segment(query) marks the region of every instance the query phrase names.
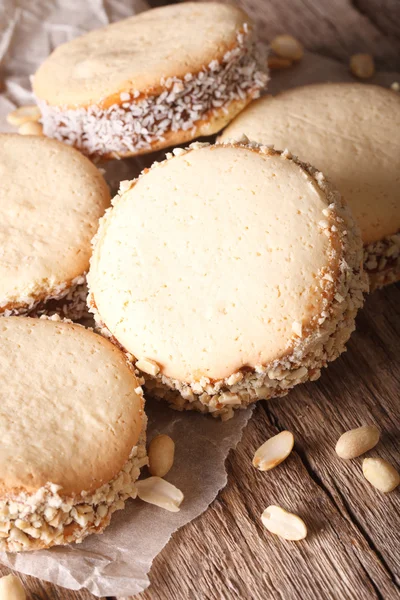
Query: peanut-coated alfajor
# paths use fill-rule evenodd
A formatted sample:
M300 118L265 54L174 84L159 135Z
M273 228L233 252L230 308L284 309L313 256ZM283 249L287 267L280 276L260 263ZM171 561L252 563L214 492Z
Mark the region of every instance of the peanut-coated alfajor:
M91 250L91 240L97 229L99 220L110 203L109 190L103 177L93 164L79 152L57 141L35 136L20 136L16 134L0 134L0 316L35 314L57 314L73 319L80 319L86 312L86 298L87 292L85 275L88 269Z
M112 513L123 508L127 499L136 496L135 482L143 465L147 463L145 444L146 418L143 409L142 390L124 354L107 340L79 325L61 321L55 316L50 318L8 317L0 319L0 436L0 549L13 552L38 549L73 542L80 542L90 533L101 533L109 523Z
M364 269L368 273L371 291L400 279L400 202L399 197L400 175L400 97L398 93L378 86L353 83L319 84L292 89L273 97L263 98L252 104L229 125L221 136L222 140L240 138L243 134L260 143L273 144L277 148L288 148L302 160L309 162L317 167L330 179L343 195L360 227L364 246Z
M177 149L165 160L144 171L137 180L123 183L113 205L103 218L96 238L88 277L90 306L101 331L129 353L137 368L144 373L147 389L179 408L192 408L230 417L234 407L243 407L260 398L284 395L296 384L318 377L323 366L341 354L354 327L355 316L363 301L362 246L359 232L348 210L320 172L290 156L288 152L281 153L247 142L211 145L195 143L187 150Z
M84 153L95 157L112 158L136 155L175 145L219 131L265 87L267 80L267 63L257 47L254 32L246 14L237 7L216 3L186 2L150 10L91 32L58 47L39 68L33 78L33 90L41 111L44 134L77 147Z

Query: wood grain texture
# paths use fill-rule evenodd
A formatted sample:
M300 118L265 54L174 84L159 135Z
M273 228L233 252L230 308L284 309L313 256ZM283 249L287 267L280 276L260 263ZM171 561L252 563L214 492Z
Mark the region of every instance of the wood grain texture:
M353 0L352 4L354 8L364 16L373 26L375 30L378 29L380 33L389 39L392 44L394 40L399 41L400 35L400 6L398 0Z
M206 513L176 533L155 561L150 574L151 587L136 598L142 600L276 600L360 600L400 598L399 530L400 520L400 490L385 496L372 488L362 477L361 458L344 462L333 453L336 440L345 429L373 422L382 430L381 442L370 455L382 456L400 468L399 437L400 389L400 287L392 286L371 296L357 318L357 330L350 341L349 350L326 370L319 381L296 388L285 398L259 404L239 446L228 458L229 483ZM290 32L300 39L308 49L347 62L350 54L360 51L372 52L382 68L400 70L400 0L333 0L322 2L308 0L240 0L241 4L257 22L260 34L266 42L281 32ZM270 535L262 526L260 516L265 506L276 503L303 516L311 535L302 542L287 542ZM251 466L252 453L265 439L282 429L290 429L296 436L295 450L285 463L268 473L260 473ZM73 592L17 573L25 585L29 600L88 600L94 597L87 592ZM161 5L165 0L152 0L151 4ZM1 576L10 571L0 566Z
M182 598L227 599L300 599L399 598L400 571L399 558L400 490L385 496L373 489L362 477L361 460L343 461L334 454L334 445L343 431L364 423L376 423L382 430L381 444L369 455L380 455L399 467L400 291L394 286L370 296L357 321L358 328L349 345L349 351L325 371L320 381L297 388L286 398L261 404L245 432L241 444L228 460L229 482L226 488L206 513L177 533L154 563L151 573L152 586L139 597L143 600ZM289 32L299 38L307 49L346 62L352 53L363 51L372 53L381 67L398 70L400 65L400 4L395 0L334 0L328 3L309 0L242 0L237 2L253 17L262 40L269 41L278 33ZM286 542L273 537L261 526L260 513L270 503L277 503L301 515L309 526L312 536L302 543ZM250 463L254 450L269 436L286 428L294 432L296 437L295 454L273 472L263 474L253 470Z
M334 449L337 439L346 429L373 422L383 431L380 443L369 455L385 457L399 468L399 418L400 288L392 287L371 296L358 318L358 327L349 344L349 350L325 371L319 381L300 386L283 399L260 403L239 445L229 457L229 484L206 513L177 533L155 561L151 574L152 586L137 598L144 600L163 600L171 598L201 598L214 600L235 598L268 600L274 598L306 600L332 598L339 600L383 598L388 600L400 597L399 533L400 529L400 490L387 495L380 494L364 480L361 470L362 458L347 462L336 456ZM261 526L260 515L268 504L278 504L303 517L311 534L302 542L288 542L272 536ZM295 450L285 462L269 473L260 473L251 466L252 453L266 439L284 428L295 434Z
M367 52L373 54L377 62L378 67L395 70L399 70L400 64L400 4L398 0L326 0L322 2L313 0L237 0L220 0L228 3L240 5L252 17L261 39L268 42L275 36L282 33L290 33L299 39L308 50L347 62L352 53Z
M336 456L334 449L337 439L346 429L373 422L382 430L381 442L369 455L383 456L400 468L399 460L400 306L400 286L392 286L370 295L357 320L357 329L350 341L348 351L326 369L319 381L296 387L286 398L259 403L236 451L231 452L228 461L229 483L206 513L176 533L155 561L150 575L152 586L136 598L142 600L178 600L182 599L227 600L238 597L244 600L268 600L276 598L299 600L329 599L342 600L377 599L393 600L400 597L399 533L400 529L400 491L384 495L365 482L361 470L362 458L347 462ZM308 525L309 535L303 542L288 542L271 535L261 526L260 515L268 504L277 504L300 515ZM295 434L295 450L286 461L269 473L261 473L251 466L254 450L266 439L284 428ZM86 600L92 596L86 592L74 593L31 578L21 577L34 599Z

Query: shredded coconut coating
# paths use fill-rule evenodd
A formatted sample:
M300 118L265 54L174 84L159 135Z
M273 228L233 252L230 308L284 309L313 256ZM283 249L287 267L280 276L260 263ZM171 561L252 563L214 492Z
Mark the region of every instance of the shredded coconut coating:
M74 279L68 284L66 283L53 290L52 293L43 299L38 299L33 296L28 296L24 298L16 305L7 305L0 309L0 316L24 316L39 317L43 315L50 316L56 314L63 318L70 319L73 321L79 320L88 316L87 303L87 289L86 276L85 274Z
M74 146L87 155L117 158L122 155L137 154L150 151L155 144L164 143L165 135L172 132L192 130L191 138L196 138L198 125L206 120L223 112L227 114L230 103L234 101L249 101L258 96L268 81L266 57L254 40L252 33L245 23L244 30L237 35L237 46L225 54L221 62L214 60L200 72L194 74L188 73L181 79L173 77L160 81L163 88L162 94L145 96L137 90L120 93L121 103L115 104L105 109L95 105L73 109L51 106L41 99L37 100L42 116L43 131L45 135Z
M386 285L400 280L400 232L378 241L364 246L364 268L369 278L371 292Z
M142 372L146 389L150 395L166 400L173 408L180 410L196 410L203 413L208 412L225 420L231 418L235 408L245 408L251 403L261 399L284 396L297 384L318 379L323 368L346 350L345 346L355 327L355 316L364 303L364 293L368 290L367 278L362 268L363 252L360 231L341 196L317 169L299 160L287 150L280 152L268 146L264 146L251 142L244 135L242 140L218 142L219 145L229 145L244 146L265 154L279 154L284 158L293 161L312 177L327 198L328 206L324 211L325 219L318 224L328 238L339 235L340 246L337 250L332 242L330 252L332 260L339 259L340 268L336 280L329 271L319 272L319 283L323 300L321 313L314 318L308 331L301 332L285 357L267 364L241 370L222 380L212 381L205 377L196 382L188 383L167 377L159 373L154 376ZM108 329L97 312L95 300L89 290L88 301L90 310L94 315L98 332L109 339L127 353L128 359L134 364L137 360L125 350ZM168 160L177 155L208 145L196 142L184 150L179 148L166 155ZM100 227L93 241L93 246L101 235L107 215L100 220ZM122 182L120 193L124 192L135 184ZM153 164L151 168L156 168L164 162Z
M135 483L140 474L140 469L148 463L145 442L145 433L147 420L144 416L142 433L137 445L132 450L129 458L121 470L112 481L103 485L92 493L82 492L77 497L64 497L61 492L61 487L52 483L48 483L33 495L22 493L16 497L0 500L0 550L15 552L33 550L75 542L80 543L84 538L93 533L102 533L110 522L111 516L115 511L123 509L127 499L136 498L137 494Z

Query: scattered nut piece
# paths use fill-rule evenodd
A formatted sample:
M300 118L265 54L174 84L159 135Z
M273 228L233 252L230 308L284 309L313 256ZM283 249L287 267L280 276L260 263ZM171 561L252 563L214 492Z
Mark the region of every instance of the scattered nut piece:
M122 194L128 190L131 186L131 181L129 180L124 180L120 182L119 187L118 193L121 194Z
M400 91L400 83L398 82L393 82L390 87L393 91L398 92Z
M241 400L239 395L231 392L226 392L221 394L218 400L219 404L223 405L221 406L239 405L241 404Z
M21 135L32 135L39 136L43 135L43 128L41 124L37 122L26 122L19 127L18 132Z
M339 438L335 449L337 454L344 459L353 459L367 452L377 445L380 437L380 431L373 425L367 425L347 431Z
M141 371L150 375L155 376L160 372L160 368L158 364L154 361L150 359L144 358L143 359L139 359L135 364L136 367Z
M288 457L292 450L294 443L294 437L292 433L288 431L283 431L272 437L259 447L255 454L252 462L253 466L257 468L261 471L268 471L281 463Z
M294 321L292 324L292 331L299 337L303 336L302 335L302 323L297 321Z
M242 380L244 376L242 372L239 371L239 372L234 373L228 377L226 381L227 385L232 386L236 384Z
M0 600L26 600L26 595L23 587L21 582L18 578L11 574L0 578Z
M369 54L360 53L351 56L350 61L350 70L353 75L361 79L369 79L374 75L375 71L375 66L373 57Z
M153 504L171 512L178 512L184 497L183 493L173 485L157 476L153 476L136 482L138 497L142 500L148 503Z
M388 493L394 490L400 483L400 475L392 465L385 460L380 458L367 458L363 460L362 467L364 476L368 482L380 491L384 493Z
M301 43L297 39L292 36L287 34L282 34L284 35L279 35L273 39L270 45L273 51L280 57L295 61L300 60L303 56L304 51Z
M39 120L41 116L41 113L39 109L36 105L27 105L18 108L11 112L7 116L7 122L14 126L19 126L25 123L30 122L35 122Z
M162 434L157 436L151 440L148 450L149 468L150 473L154 476L163 477L168 473L172 466L174 461L175 444L173 440L167 435Z
M267 61L268 67L272 70L286 69L292 66L293 62L292 60L275 56L269 56Z
M267 508L263 513L261 517L262 522L268 531L281 537L287 540L296 541L303 539L307 536L307 528L303 520L298 516L285 510L278 506L272 505Z

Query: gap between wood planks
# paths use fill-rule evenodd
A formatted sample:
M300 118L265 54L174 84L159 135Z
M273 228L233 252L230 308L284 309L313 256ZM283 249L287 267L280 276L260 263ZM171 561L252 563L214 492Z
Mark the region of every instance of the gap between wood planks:
M386 570L387 574L395 584L395 578L386 564L382 556L376 548L373 542L356 517L349 507L344 497L336 486L335 491L342 502L337 502L333 493L329 486L324 483L318 473L313 470L307 457L303 451L296 449L308 474L329 498L336 508L344 518L358 528L359 533L363 537L382 564ZM278 431L282 431L286 428L281 426L278 420L273 413L268 409L268 404L264 404L264 408L271 423ZM355 552L355 556L362 567L367 577L373 586L378 598L383 598L374 580L365 568L361 560ZM342 543L339 535L337 540Z
M343 431L367 422L375 422L382 431L382 441L372 453L398 464L398 399L400 308L400 289L392 286L369 297L358 319L358 327L349 344L349 351L326 369L319 381L296 388L286 397L259 405L236 451L228 459L229 484L206 513L175 534L169 545L155 561L151 573L152 586L138 597L144 600L162 600L177 598L223 599L237 597L254 600L280 597L310 599L332 598L345 600L363 598L399 598L398 566L399 543L395 524L399 522L400 508L398 491L384 496L365 482L361 472L361 459L342 461L334 452L335 443ZM303 517L309 526L311 536L298 544L278 540L264 531L260 522L260 514L267 504L279 504ZM296 440L295 452L271 473L258 473L250 464L254 450L268 437L285 428L294 432ZM193 585L197 586L197 596L193 596Z
M327 368L319 381L296 388L287 397L259 404L236 450L230 454L227 464L229 479L228 485L205 513L178 532L155 560L150 576L152 584L149 589L138 596L138 600L174 600L178 599L223 600L239 597L244 600L268 600L276 598L311 600L330 598L335 594L335 600L386 599L399 598L397 580L399 545L395 526L400 514L398 491L384 496L372 488L361 476L361 459L344 461L335 456L334 446L342 431L366 422L374 422L382 429L382 440L374 453L386 458L395 464L398 459L398 402L400 307L400 289L392 286L369 297L358 319L358 327L349 344L349 351ZM309 528L310 536L301 543L286 542L268 534L261 525L260 514L268 504L278 504L303 516ZM296 439L295 450L285 462L270 473L260 473L250 465L254 451L267 438L283 428L291 429ZM75 592L56 587L33 578L20 576L33 599L85 600L92 597L87 591Z

